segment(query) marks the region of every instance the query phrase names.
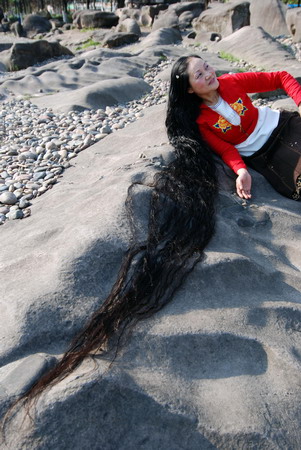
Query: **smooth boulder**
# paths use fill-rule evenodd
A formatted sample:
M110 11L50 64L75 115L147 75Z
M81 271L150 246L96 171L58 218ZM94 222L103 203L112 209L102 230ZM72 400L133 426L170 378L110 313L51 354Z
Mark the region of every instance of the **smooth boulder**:
M39 15L34 14L30 14L25 17L22 24L24 32L25 32L26 36L30 38L38 34L43 33L41 34L46 33L50 31L52 27L50 21L46 18Z
M77 26L79 29L86 28L110 28L117 25L120 18L115 14L111 12L102 11L94 10L83 10L81 11L77 11L73 16L73 24Z
M217 51L221 51L237 58L247 61L260 69L268 71L271 70L287 70L301 82L301 63L297 61L295 57L270 35L260 27L255 27L249 26L243 28L221 40L210 45L210 49ZM253 39L249 39L251 35ZM247 41L249 45L245 45Z
M297 43L301 42L301 7L299 8L289 8L286 14L286 23L289 31L293 39L293 42Z
M144 39L143 40L140 45L140 48L147 48L156 46L161 45L167 45L174 44L182 40L181 32L176 28L160 28L160 29L153 31Z
M134 43L138 41L140 36L134 33L120 32L113 32L106 35L106 36L102 43L104 47L114 48Z
M119 22L118 26L116 27L116 31L121 32L131 33L135 34L139 36L141 35L141 31L140 27L138 23L135 19L127 18Z
M192 23L193 27L196 31L207 31L220 33L224 37L229 35L241 28L250 24L250 12L249 8L250 4L248 1L239 1L235 2L231 2L223 4L219 4L202 12L198 18L194 19Z
M167 10L165 11L161 11L157 17L154 20L152 27L152 31L154 31L158 30L162 28L168 28L177 27L179 23L179 19L178 16L175 11L171 10Z
M70 111L83 111L87 109L97 109L120 104L124 104L138 98L151 91L150 85L143 80L135 77L125 76L119 78L102 80L85 87L75 90L68 91L64 93L55 94L41 98L33 99L33 102L38 105L40 104L44 107L51 107L57 112L66 113Z
M286 35L288 31L285 18L286 14L287 6L285 6L281 0L250 0L250 25L256 27L262 27L266 31L273 36Z
M73 56L73 54L70 50L56 42L49 42L45 40L37 40L39 41L27 42L18 42L13 45L10 50L6 51L4 55L0 54L0 61L5 64L5 65L9 71L21 70L38 63L54 57L59 57L65 55Z

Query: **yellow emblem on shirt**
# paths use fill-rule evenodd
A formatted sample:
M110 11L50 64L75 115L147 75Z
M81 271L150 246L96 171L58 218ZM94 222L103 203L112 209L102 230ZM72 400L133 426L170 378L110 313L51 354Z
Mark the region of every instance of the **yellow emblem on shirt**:
M243 102L241 98L240 98L234 103L230 104L230 105L240 116L244 116L245 111L249 110L243 105Z
M212 126L220 130L224 133L232 129L232 124L227 121L224 117L220 115L218 121ZM237 101L229 105L241 116L243 116L248 109L243 105L243 101L240 97Z

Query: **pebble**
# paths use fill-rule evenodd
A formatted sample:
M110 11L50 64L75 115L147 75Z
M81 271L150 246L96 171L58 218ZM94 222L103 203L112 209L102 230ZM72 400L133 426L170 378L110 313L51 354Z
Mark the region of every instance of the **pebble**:
M14 205L16 202L17 204L17 198L15 194L11 192L5 192L0 195L0 203L8 205Z
M23 215L23 211L20 209L15 209L17 210L13 210L6 214L6 216L9 220L22 219L24 214Z
M109 134L114 133L143 116L143 109L150 106L166 102L169 83L158 79L157 75L172 64L173 60L165 60L146 71L144 78L152 87L152 91L140 99L132 101L124 105L109 106L104 109L79 111L55 114L51 108L38 108L29 101L11 98L2 102L0 114L0 225L9 220L21 219L31 215L31 211L28 207L35 198L43 194L55 184L66 169L70 167L70 160L77 157L78 153L104 138ZM286 36L279 36L277 40L290 49L297 59L301 60L301 44L293 44L292 39ZM245 61L241 61L236 64L249 70L259 70ZM257 106L265 104L272 104L266 99L257 99Z

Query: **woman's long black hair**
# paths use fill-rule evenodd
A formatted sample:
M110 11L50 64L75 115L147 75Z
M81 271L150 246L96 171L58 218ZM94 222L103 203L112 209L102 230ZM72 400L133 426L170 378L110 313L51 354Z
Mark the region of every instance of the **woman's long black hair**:
M114 336L120 336L128 327L158 311L171 300L175 291L181 284L185 277L202 257L203 251L214 232L214 202L217 191L217 183L213 158L211 152L202 141L195 122L199 111L199 99L193 94L188 93L189 82L187 72L189 57L182 57L174 65L172 71L166 122L168 137L175 150L175 157L170 164L155 175L152 188L147 242L133 244L126 254L116 281L109 295L94 314L85 327L74 339L69 348L60 361L47 373L38 380L24 395L21 400L25 403L30 402L46 388L61 380L76 368L88 354L97 350L104 351Z

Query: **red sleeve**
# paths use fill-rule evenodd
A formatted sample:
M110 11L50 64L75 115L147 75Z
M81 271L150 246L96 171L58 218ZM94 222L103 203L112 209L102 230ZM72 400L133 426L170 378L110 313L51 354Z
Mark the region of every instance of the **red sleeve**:
M271 91L279 89L283 89L295 102L299 106L301 102L301 86L295 78L285 71L280 71L276 72L254 72L238 73L229 75L232 80L236 80L239 84L240 88L247 93L255 93L262 92Z
M246 165L243 160L236 147L231 144L226 142L217 136L212 132L205 127L200 130L202 135L204 139L209 145L222 159L236 174L238 170L242 168L246 168Z

